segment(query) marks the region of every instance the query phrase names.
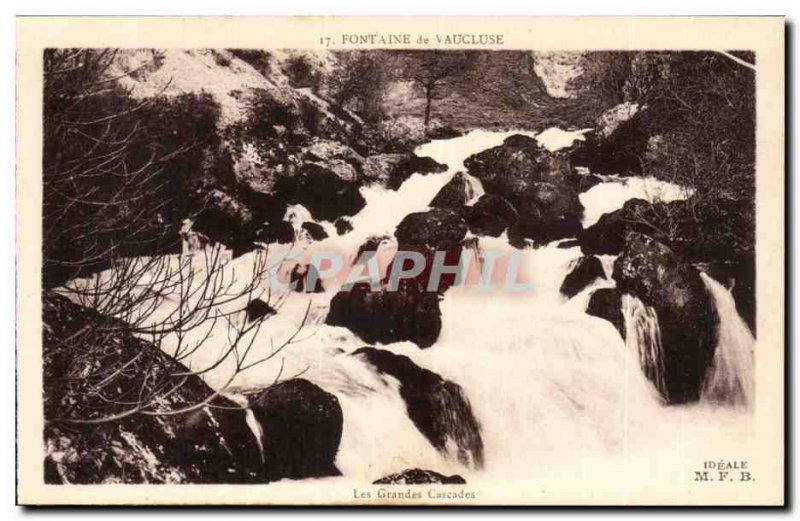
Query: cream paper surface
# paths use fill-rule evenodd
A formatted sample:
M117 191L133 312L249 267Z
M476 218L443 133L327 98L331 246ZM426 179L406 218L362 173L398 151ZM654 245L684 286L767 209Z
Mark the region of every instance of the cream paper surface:
M328 17L280 18L49 18L19 18L17 24L17 292L18 502L25 504L307 504L551 505L659 504L663 505L776 505L784 502L784 23L781 17L615 18L500 18L496 17L358 18ZM341 44L341 34L410 34L411 45L381 45L385 48L465 49L464 45L441 46L435 43L436 34L457 33L502 35L502 44L482 48L517 50L753 50L757 58L757 301L756 386L752 441L742 445L715 438L689 444L686 451L610 464L607 475L552 475L552 480L535 476L541 469L531 468L532 479L480 481L446 489L473 493L476 499L443 499L434 497L441 486L420 486L421 499L388 499L379 497L378 486L340 481L285 481L263 485L45 485L43 481L43 433L40 272L41 267L42 51L49 47L195 48L318 48L327 36L335 43L330 49L365 48L369 46ZM755 479L748 482L694 482L695 473L707 461L746 461ZM371 492L369 499L357 498L358 492ZM430 44L418 45L420 36L429 38Z

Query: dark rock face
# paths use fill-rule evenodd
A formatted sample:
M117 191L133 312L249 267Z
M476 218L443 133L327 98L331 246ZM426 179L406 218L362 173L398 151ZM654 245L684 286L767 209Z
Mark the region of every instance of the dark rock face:
M263 317L276 314L276 310L267 303L257 297L256 299L251 300L246 307L247 320L251 322Z
M415 173L440 173L447 170L447 166L439 163L429 157L419 157L413 154L404 154L380 154L367 157L363 165L364 175L369 181L378 182L393 190L398 189L406 179Z
M497 216L509 224L515 222L519 217L519 213L512 203L505 198L501 196L490 194L483 194L476 202L473 207L475 211L482 212Z
M513 245L518 245L525 239L531 239L535 245L542 245L560 239L578 236L582 229L581 221L583 214L583 207L576 193L569 188L561 184L539 182L530 184L529 188L519 199L517 206L520 212L520 217L516 224L509 230L509 237Z
M213 242L229 245L248 241L252 239L252 233L253 215L246 205L235 196L218 189L211 189L205 197L205 205L203 209L196 217L192 226L193 231L201 233Z
M450 245L459 243L465 236L467 232L467 225L459 214L451 210L440 208L435 208L428 211L408 214L400 223L395 230L395 235L402 249L404 245L424 245L437 249L443 249Z
M613 277L617 283L618 290L635 296L655 310L660 325L663 356L661 361L664 377L664 388L660 390L669 403L684 403L698 400L704 376L713 358L717 320L712 303L697 270L689 264L681 262L669 248L650 237L630 231L625 238L625 249L615 262Z
M435 292L441 294L445 292L457 282L457 277L455 273L441 273L438 280L431 281L436 256L438 252L444 268L458 268L464 246L463 242L456 244L448 244L437 250L424 245L401 245L402 252L415 252L421 254L424 260L424 266L422 271L414 277L423 291ZM389 282L399 258L395 257L388 266L384 283ZM413 267L413 261L409 259L402 259L403 264L398 268L409 272Z
M633 231L650 236L666 245L681 258L690 262L747 264L747 259L754 255L754 215L752 205L726 199L691 199L652 204L641 199L633 199L626 202L622 209L603 215L595 225L589 227L581 237L581 244L584 254L618 254L624 245L627 232Z
M402 280L397 292L384 290L373 292L367 283L355 284L350 291L342 291L336 294L331 301L326 323L330 325L347 327L366 342L387 344L400 341L410 341L422 348L430 347L437 340L442 326L438 294L425 291L415 279Z
M585 256L578 259L570 273L568 273L563 282L560 289L561 294L569 298L573 297L586 287L597 279L606 277L603 269L602 262L597 257L591 256Z
M623 338L625 338L625 330L624 319L622 312L621 293L615 288L600 288L592 293L585 313L611 322Z
M563 176L562 181L577 193L581 193L589 190L595 186L602 183L603 181L600 177L590 174L571 174Z
M483 464L483 444L480 433L480 427L472 412L470 405L460 386L450 381L442 379L439 375L415 364L410 358L379 349L363 347L352 354L363 358L379 372L396 378L400 383L400 393L405 402L409 416L420 431L439 452L449 454L448 443L453 443L457 448L455 455L462 464L480 469Z
M457 172L442 188L431 201L429 207L446 208L458 211L473 197L474 192L467 178L463 172Z
M520 135L515 135L506 139L502 145L484 151L469 157L464 163L470 174L480 179L487 192L504 196L513 201L515 197L527 190L531 183L547 180L553 176L561 174L561 166L556 164L555 156L539 145L534 139Z
M363 254L370 252L374 254L385 240L389 240L388 236L383 235L381 236L372 236L368 237L366 241L360 245L355 258L356 260L361 259ZM363 259L366 261L370 259L373 255L368 255Z
M290 244L295 241L295 231L292 225L285 221L277 221L277 222L265 224L259 231L256 237L261 242L269 243Z
M353 231L353 226L350 220L344 217L340 217L334 222L334 226L336 230L338 235L341 236Z
M294 290L298 292L313 293L320 293L325 291L315 266L310 264L306 265L296 264L290 274L290 284L293 284Z
M343 416L341 407L336 397L304 379L292 379L272 386L250 397L250 405L255 419L261 424L263 431L261 442L265 472L268 481L286 478L297 479L341 475L334 463L342 436Z
M466 484L466 480L459 475L455 475L447 476L434 471L415 468L416 469L407 469L402 472L386 476L373 482L373 484L380 485L406 485L429 484Z
M651 204L643 199L632 199L627 201L621 209L602 215L596 223L583 231L580 238L581 248L584 255L598 254L603 255L618 255L622 250L625 243L625 237L628 231L635 229L638 231L645 226L633 218Z
M320 224L313 222L304 222L301 226L302 229L306 230L311 238L316 241L320 241L328 237L328 234Z
M645 153L650 134L647 113L643 111L626 120L617 122L613 129L599 122L597 131L587 134L585 142L578 143L569 156L573 165L588 167L592 172L603 174L633 175L641 172L641 158Z
M306 164L298 175L291 177L283 177L277 180L275 187L275 193L277 198L287 203L300 204L307 208L311 213L315 220L324 220L333 221L339 217L356 215L366 204L359 191L358 184L343 180L333 172L316 164Z
M181 386L182 377L175 375L189 370L149 343L134 336L123 322L78 306L57 295L45 294L43 298L43 362L45 427L44 431L46 482L83 484L106 483L251 483L264 482L264 470L257 441L246 422L245 411L232 401L222 397L213 398L209 407L194 407L213 395L213 391L197 375L189 375ZM177 389L153 404L153 411L160 412L187 410L182 414L156 415L133 414L116 420L90 424L75 423L71 420L104 419L131 409L126 393L156 393L160 386ZM91 353L77 351L61 341L81 331L92 344ZM88 390L107 379L105 401ZM95 368L86 378L74 379L69 375L84 374L88 366ZM109 375L123 365L128 370Z
M479 198L477 202L473 205L466 214L467 223L471 232L476 235L484 235L496 237L502 234L507 228L518 220L519 215L516 209L508 200L501 196L490 194L485 194Z

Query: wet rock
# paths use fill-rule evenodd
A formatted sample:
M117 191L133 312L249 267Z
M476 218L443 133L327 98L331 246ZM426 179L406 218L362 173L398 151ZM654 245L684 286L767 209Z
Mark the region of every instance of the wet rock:
M285 221L277 221L273 223L267 223L256 233L256 239L267 244L273 243L284 244L292 244L295 240L295 231L292 225Z
M341 236L353 231L353 227L352 222L348 219L344 217L340 217L334 222L334 226L336 230L338 235Z
M360 193L358 184L343 180L330 170L315 164L306 164L297 175L290 177L282 177L276 181L275 188L276 197L285 203L300 204L309 210L315 220L325 220L332 221L342 216L352 216L359 212L366 203Z
M367 283L355 284L350 291L341 291L332 298L326 322L330 325L346 327L366 342L371 344L380 343L387 344L400 341L410 341L422 348L430 347L438 338L442 325L439 304L439 297L436 293L426 292L415 279L402 280L397 291L382 290L373 292Z
M46 293L43 297L43 346L45 477L47 483L97 484L102 483L264 483L263 467L257 442L246 422L245 411L235 403L223 397L214 397L208 406L200 405L215 394L201 378L151 344L133 335L127 324L76 305L61 296ZM155 412L186 411L180 414L148 415L138 413L121 415L132 408L129 395L155 396L149 409ZM78 334L91 349L74 349L63 341ZM91 389L102 384L105 395L101 397ZM74 423L94 419L97 423ZM159 392L163 389L174 389L171 393ZM82 379L69 378L82 373ZM120 415L118 419L100 421Z
M325 291L317 270L314 265L308 264L296 264L290 274L290 283L293 287L294 291L303 293L320 293Z
M520 135L515 135L506 139L502 145L484 151L469 157L465 162L468 172L482 182L484 188L487 192L503 196L513 201L528 189L531 183L550 180L553 176L561 176L563 167L552 153L540 146L534 139Z
M437 249L443 249L450 245L459 243L465 236L467 232L467 226L463 219L456 211L440 208L435 208L428 211L409 214L400 222L395 231L395 235L402 249L403 245L425 245Z
M275 314L276 314L276 310L266 302L258 298L255 298L248 303L246 307L246 313L248 322L252 322L261 318Z
M572 269L565 278L560 289L560 293L569 298L573 297L598 278L606 278L602 263L597 257L591 256L583 256L577 260Z
M626 234L630 231L643 231L647 228L646 221L640 220L638 216L649 207L650 203L642 199L633 199L626 201L622 209L602 215L596 223L583 231L580 237L581 249L584 255L618 255L624 247Z
M405 470L402 472L386 476L373 482L373 484L380 485L406 485L429 484L466 484L465 479L459 475L455 475L447 476L434 471L415 468Z
M622 314L621 293L615 288L600 288L593 292L590 298L586 311L587 314L606 320L612 323L623 338L625 338L625 331L624 318Z
M424 266L421 272L413 278L423 290L442 294L457 282L457 273L441 273L438 280L431 281L434 264L438 253L443 267L452 268L458 268L466 240L460 243L443 245L439 250L423 245L401 245L401 251L419 253L424 260ZM388 282L399 258L395 257L388 265L384 282ZM414 267L412 259L403 259L403 265L396 269L408 271Z
M466 176L463 172L457 172L440 190L432 200L429 205L431 207L446 208L458 211L462 207L473 198L474 192L470 183Z
M503 233L507 228L518 220L519 214L515 208L508 200L501 196L490 194L484 194L476 202L467 214L467 220L471 233L478 235L483 235L497 237Z
M586 134L586 140L576 146L570 156L572 164L588 167L592 172L603 174L633 175L641 172L641 159L645 154L651 133L649 129L650 124L646 110L640 110L636 104L624 103L605 111L599 118L594 132Z
M447 170L447 166L443 165L428 157L421 157L408 153L398 154L379 154L366 157L363 166L364 178L369 181L377 182L391 189L395 190L414 173L440 173Z
M460 386L443 378L439 375L415 364L410 358L387 351L364 346L352 354L364 359L380 373L394 377L400 384L400 394L406 404L408 415L420 431L439 452L456 457L462 464L476 468L481 468L483 464L483 443L480 432L480 427L472 412L469 402Z
M328 237L328 234L320 224L313 222L307 222L302 223L301 228L307 232L310 238L316 241L320 241Z
M252 233L253 215L246 205L235 196L219 189L213 189L206 193L204 207L195 218L192 227L192 231L202 234L212 242L224 244L228 246L252 240Z
M305 147L302 154L302 159L307 162L311 162L329 170L345 181L352 182L359 180L363 167L364 158L348 146L338 142L326 139L314 138L311 144Z
M336 476L341 474L334 464L341 440L343 424L343 414L338 399L307 380L297 378L276 384L250 396L249 400L252 413L262 429L261 441L266 480L271 481L287 478L300 479L315 477Z
M499 217L508 223L513 223L519 218L519 214L514 205L505 198L501 196L490 194L483 194L476 202L473 207L477 211L484 212L488 214L494 215Z
M527 240L533 241L534 246L544 245L555 240L578 236L582 230L581 220L583 213L583 207L576 193L564 185L559 184L538 182L540 183L531 183L527 191L520 197L517 206L520 213L519 219L509 230L509 241L516 247L523 247Z
M365 261L365 262L372 258L372 255L363 256L366 253L375 253L384 242L391 240L389 236L385 235L374 235L369 237L368 237L366 241L360 245L356 253L355 259L358 260L360 259Z
M661 393L669 403L684 403L698 400L703 379L713 357L717 320L712 303L697 270L690 265L680 261L670 248L650 237L634 232L626 234L624 250L615 262L613 275L619 291L635 296L655 310L660 327L662 351L660 364L663 369L664 383Z
M590 174L571 174L563 176L562 181L564 184L568 186L577 193L585 192L597 185L603 183L603 180L598 176Z

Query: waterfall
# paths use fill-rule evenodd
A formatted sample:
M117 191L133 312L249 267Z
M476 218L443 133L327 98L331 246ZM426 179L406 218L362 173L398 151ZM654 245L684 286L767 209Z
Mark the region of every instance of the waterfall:
M412 467L463 476L470 482L522 479L533 487L578 479L600 482L613 472L625 472L624 461L644 461L654 466L674 463L675 455L703 449L709 438L740 439L747 410L730 407L663 406L656 389L664 391L664 366L656 311L631 295L623 297L627 345L610 322L587 315L579 297L565 303L559 290L572 262L581 256L580 247L559 248L557 243L521 250L512 248L505 233L499 237L469 236L468 249L521 255L519 281L530 283L534 291L519 294L478 292L466 287L452 287L441 297L442 331L434 346L423 351L409 341L377 346L384 351L409 358L417 367L399 371L408 364L384 354L393 363L382 371L363 356L364 342L347 329L324 324L336 286L332 284L322 293L292 293L258 333L253 356L265 355L294 334L303 316L308 313L307 332L273 359L236 376L236 388L257 389L298 374L336 396L343 410L343 432L336 463L344 478L362 484ZM331 231L327 239L295 245L270 245L268 263L275 266L290 252L338 251L353 257L365 241L386 235L378 253L398 248L392 236L398 223L409 213L422 211L470 155L501 144L507 137L519 133L533 137L535 132L477 130L450 140L435 140L420 146L416 153L449 165L447 173L413 174L395 191L376 184L360 188L367 205L350 219L354 230L341 236ZM736 313L730 294L716 282L703 276L721 318L719 344L702 398L708 404L735 396L743 402L751 402L752 337ZM581 194L588 226L607 212L617 210L631 197L647 198L654 183L613 178ZM225 334L213 336L185 362L192 368L210 367L226 344ZM214 389L225 384L234 369L232 359L202 376ZM256 254L245 254L226 265L226 274L249 273ZM288 208L286 218L297 228L312 216L299 205ZM614 256L601 256L606 274L610 275ZM685 195L676 186L662 185L673 198ZM576 137L551 132L545 135L571 143ZM477 195L483 192L479 180L466 175ZM200 338L208 332L199 327L194 333Z
M706 274L701 272L701 277L711 296L718 318L715 349L711 365L706 373L701 392L701 402L714 404L746 407L752 404L754 393L753 356L754 338L747 325L737 312L733 296L724 286ZM625 322L626 346L639 360L643 372L661 393L666 396L664 357L658 318L655 310L634 296L624 294L622 298L622 309Z
M754 337L745 322L737 312L733 296L724 286L705 273L701 273L701 277L711 296L719 320L714 356L704 382L701 396L701 400L714 403L722 403L738 406L750 406L753 402L754 390L753 359Z
M655 386L662 396L668 396L666 385L663 350L659 323L655 309L633 296L625 293L622 297L622 311L624 319L626 335L625 334L626 347L633 355L639 359L642 370L647 377Z

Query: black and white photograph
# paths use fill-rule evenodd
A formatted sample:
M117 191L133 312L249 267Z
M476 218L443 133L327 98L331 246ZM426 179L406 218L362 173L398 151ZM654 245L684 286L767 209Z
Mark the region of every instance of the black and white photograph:
M342 32L308 29L308 45L239 46L46 46L36 51L40 120L38 171L24 177L41 192L32 214L41 233L20 269L35 268L41 357L35 378L22 372L18 386L40 381L26 399L39 401L27 438L23 461L32 463L45 494L82 494L80 485L220 486L208 502L228 502L226 491L252 485L249 503L303 503L280 491L341 490L307 503L464 505L501 504L735 503L761 482L783 479L771 463L762 463L765 403L782 403L760 379L757 367L782 376L780 335L765 314L783 316L777 302L757 300L759 286L778 280L769 258L782 270L782 237L762 239L760 200L782 200L782 175L759 162L759 75L775 61L751 46L676 48L518 48L500 24L487 24L485 32L385 28L363 22ZM763 176L776 176L781 193L761 194ZM782 484L764 497L769 504L782 496ZM780 18L772 34L783 50ZM768 144L782 158L782 139Z

